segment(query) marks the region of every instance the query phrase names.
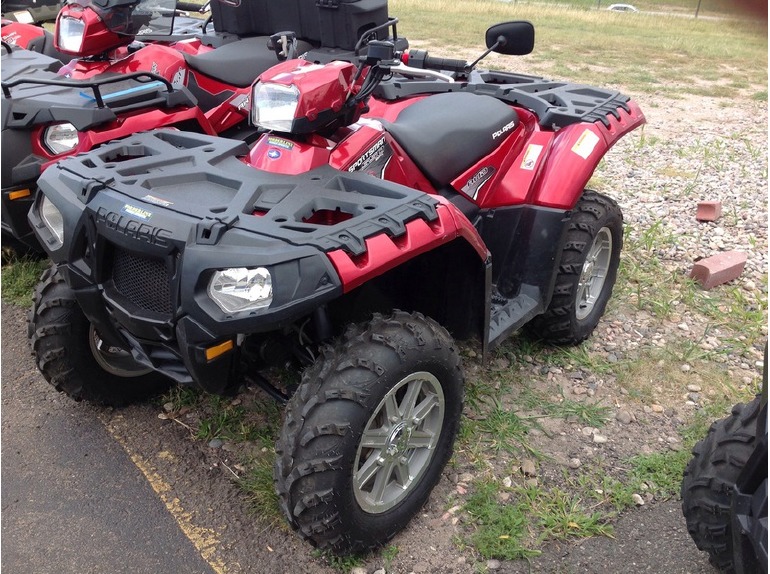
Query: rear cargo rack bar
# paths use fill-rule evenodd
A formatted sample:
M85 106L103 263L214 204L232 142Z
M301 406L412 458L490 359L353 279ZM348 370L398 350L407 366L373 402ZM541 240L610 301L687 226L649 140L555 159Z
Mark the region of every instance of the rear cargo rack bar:
M359 39L354 48L354 52L357 56L361 49L367 41L374 33L374 39L376 39L376 33L387 28L392 27L392 37L395 44L397 37L397 28L396 26L399 21L397 17L390 17L386 23L380 25L366 30Z
M159 82L165 85L167 93L172 93L175 87L166 79L159 75L149 72L135 72L128 74L121 74L117 76L88 81L46 78L38 79L30 77L22 77L6 82L0 83L4 97L11 99L11 88L15 87L21 84L51 85L64 87L81 88L89 88L93 91L95 100L98 108L106 108L100 89L101 86L131 80L135 80L140 83Z

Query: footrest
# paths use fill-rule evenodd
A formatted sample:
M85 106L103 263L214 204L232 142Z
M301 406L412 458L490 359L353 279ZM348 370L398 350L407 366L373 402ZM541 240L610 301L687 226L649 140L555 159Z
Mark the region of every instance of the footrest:
M522 293L510 299L497 298L493 299L490 320L488 338L489 349L492 349L510 333L518 329L543 310L539 289L538 294L530 293Z

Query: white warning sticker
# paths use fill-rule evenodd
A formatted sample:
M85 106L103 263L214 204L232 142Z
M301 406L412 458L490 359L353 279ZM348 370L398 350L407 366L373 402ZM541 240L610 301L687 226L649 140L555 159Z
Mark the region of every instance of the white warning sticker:
M528 146L521 164L521 169L530 171L534 169L538 159L543 149L542 145L531 144Z
M594 149L600 138L595 133L588 129L586 129L578 139L572 148L572 151L584 159L587 159Z

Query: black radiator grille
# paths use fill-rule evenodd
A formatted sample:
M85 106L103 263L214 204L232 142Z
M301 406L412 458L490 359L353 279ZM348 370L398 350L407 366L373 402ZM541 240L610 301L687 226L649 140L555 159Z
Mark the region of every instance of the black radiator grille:
M140 308L162 314L172 315L171 292L171 281L167 267L163 260L141 257L116 247L114 252L113 279L116 290L124 297Z

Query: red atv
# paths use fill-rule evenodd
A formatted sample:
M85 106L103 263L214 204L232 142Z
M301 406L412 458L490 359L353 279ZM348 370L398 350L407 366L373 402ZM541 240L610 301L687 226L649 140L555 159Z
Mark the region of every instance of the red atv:
M167 35L173 30L176 15L174 0L83 0L67 4L58 15L54 40L55 50L77 57L56 72L20 73L16 61L22 59L24 72L28 57L5 45L3 58L2 141L2 217L3 243L40 250L25 218L36 190L35 182L41 170L65 156L87 151L106 142L141 131L166 126L248 140L257 136L257 129L247 126L250 86L262 71L291 55L282 30L293 30L299 39L290 48L316 62L340 58L355 59L356 43L362 32L373 28L372 38L388 36L387 0L366 0L364 9L354 0L341 9L314 6L302 13L298 2L293 11L288 3L281 11L267 10L268 2L214 2L211 9L215 33L190 36ZM23 24L3 27L3 39L8 40ZM134 42L137 37L155 40L152 44ZM55 68L56 60L48 61L49 70ZM159 33L164 24L159 19L165 18L165 35Z
M251 149L245 142L166 130L139 135L63 161L43 174L30 222L54 263L36 290L29 332L39 368L50 383L72 396L117 405L163 389L172 381L223 394L249 380L289 406L277 448L275 482L286 517L313 544L337 552L355 552L386 544L424 504L451 454L462 411L464 374L453 337L478 337L485 353L522 326L538 337L561 344L576 344L590 335L604 311L616 277L623 236L621 211L612 199L583 187L610 146L646 120L635 103L618 92L513 73L482 71L462 60L433 58L423 51L398 52L392 42L372 41L360 63L287 61L264 73L252 89L252 123L266 131ZM534 47L534 28L527 21L494 25L486 34L487 53L526 54ZM305 368L299 388L276 387L260 372L291 361Z
M71 14L71 9L64 3L49 0L31 1L27 0L22 2L9 2L3 4L2 25L1 32L3 43L44 54L66 63L76 56L90 56L102 54L88 54L81 49L77 54L66 53L57 49L55 36L42 25L49 22L55 23L61 10ZM167 1L152 3L153 9L151 19L142 25L139 32L144 42L153 42L170 44L182 38L204 33L211 18L191 17L190 12L203 14L209 12L209 3L204 4L177 1L175 11ZM92 35L96 32L92 27L87 34ZM108 6L104 10L109 11L115 9ZM133 4L138 4L140 0L135 0Z

